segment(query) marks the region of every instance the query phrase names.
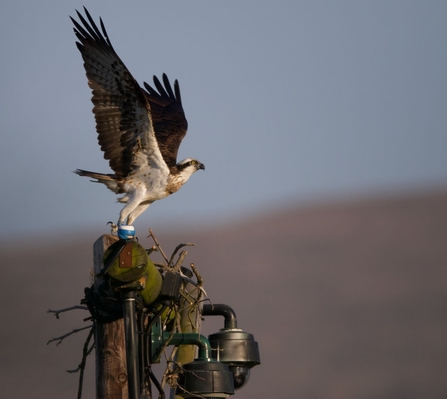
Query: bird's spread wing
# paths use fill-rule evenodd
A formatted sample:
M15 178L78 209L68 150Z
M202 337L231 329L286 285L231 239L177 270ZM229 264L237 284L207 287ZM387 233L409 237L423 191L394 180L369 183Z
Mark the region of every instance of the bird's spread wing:
M117 176L124 177L137 168L148 165L167 168L163 159L155 135L150 106L145 94L114 50L109 39L102 20L100 20L101 32L86 9L84 8L88 21L77 11L78 16L82 25L72 18L71 19L75 27L74 31L79 41L76 44L82 55L89 85L93 94L92 101L94 105L93 111L95 116L98 141L105 159L109 160L110 166Z
M144 81L144 85L147 91L145 94L150 105L153 124L156 136L160 150L166 163L170 168L176 166L178 149L183 138L186 134L187 128L187 122L182 105L179 85L176 79L174 83L174 92L166 74L163 74L163 81L164 87L156 76L153 77L154 83L156 90Z

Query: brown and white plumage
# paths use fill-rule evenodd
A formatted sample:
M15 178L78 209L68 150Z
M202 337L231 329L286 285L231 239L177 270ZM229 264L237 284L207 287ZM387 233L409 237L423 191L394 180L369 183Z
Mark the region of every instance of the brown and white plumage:
M77 11L80 23L71 18L75 27L74 31L78 40L76 44L82 55L89 85L93 94L92 99L99 144L114 174L96 173L78 169L76 174L90 177L103 184L117 194L126 194L118 200L126 204L120 213L118 224L130 224L154 201L162 199L179 190L182 186L196 170L206 168L199 161L189 158L177 163L177 155L180 144L187 131L187 124L182 105L179 85L176 79L172 88L167 76L163 74L162 84L154 75L154 88L144 82L145 90L139 86L113 48L101 19L100 20L101 32L97 26L84 6L86 19Z

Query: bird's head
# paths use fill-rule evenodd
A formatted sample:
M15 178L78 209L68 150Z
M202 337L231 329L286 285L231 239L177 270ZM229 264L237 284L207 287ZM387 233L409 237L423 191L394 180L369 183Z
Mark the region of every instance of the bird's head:
M184 183L190 178L193 173L200 169L204 170L205 166L196 159L188 158L181 161L176 165L174 170L171 170L170 182L169 187L167 187L169 194L171 194L179 190Z
M181 161L176 165L177 167L178 172L188 178L195 172L198 170L205 170L205 165L203 164L199 161L195 159L191 158L187 158Z

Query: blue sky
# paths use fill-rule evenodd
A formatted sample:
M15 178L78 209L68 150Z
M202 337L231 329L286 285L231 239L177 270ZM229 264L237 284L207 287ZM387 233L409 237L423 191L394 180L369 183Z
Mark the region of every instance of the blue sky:
M0 4L0 85L0 126L2 137L0 153L1 220L11 233L21 233L95 227L102 231L109 220L116 221L122 205L115 204L115 194L72 173L76 168L105 172L110 172L97 143L89 89L69 17L85 5L95 19L102 16L115 49L140 84L166 72L171 80L179 79L189 130L180 149L179 158L196 157L206 165L206 172L195 174L180 192L151 206L136 222L137 229L167 224L171 227L185 220L210 221L230 220L255 212L266 212L284 203L307 203L313 199L409 188L447 183L447 24L447 2L443 1L192 1L31 1L17 0Z

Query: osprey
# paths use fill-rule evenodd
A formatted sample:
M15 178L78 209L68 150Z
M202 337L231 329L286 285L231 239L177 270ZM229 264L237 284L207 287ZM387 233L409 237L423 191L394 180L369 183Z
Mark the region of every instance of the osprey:
M125 194L117 200L125 204L119 215L118 225L129 225L155 201L162 199L178 191L195 171L206 168L201 162L192 158L187 158L177 163L177 155L180 144L187 131L187 121L183 111L178 81L175 80L173 89L167 76L163 74L163 85L155 75L153 79L156 90L144 81L145 90L139 86L113 48L101 18L100 20L101 32L84 6L87 21L80 13L76 11L82 25L70 17L75 27L74 31L78 40L76 44L83 58L89 86L92 90L93 112L95 116L99 144L114 174L104 174L78 169L74 173L96 179L91 181L102 183L109 189L117 194Z

